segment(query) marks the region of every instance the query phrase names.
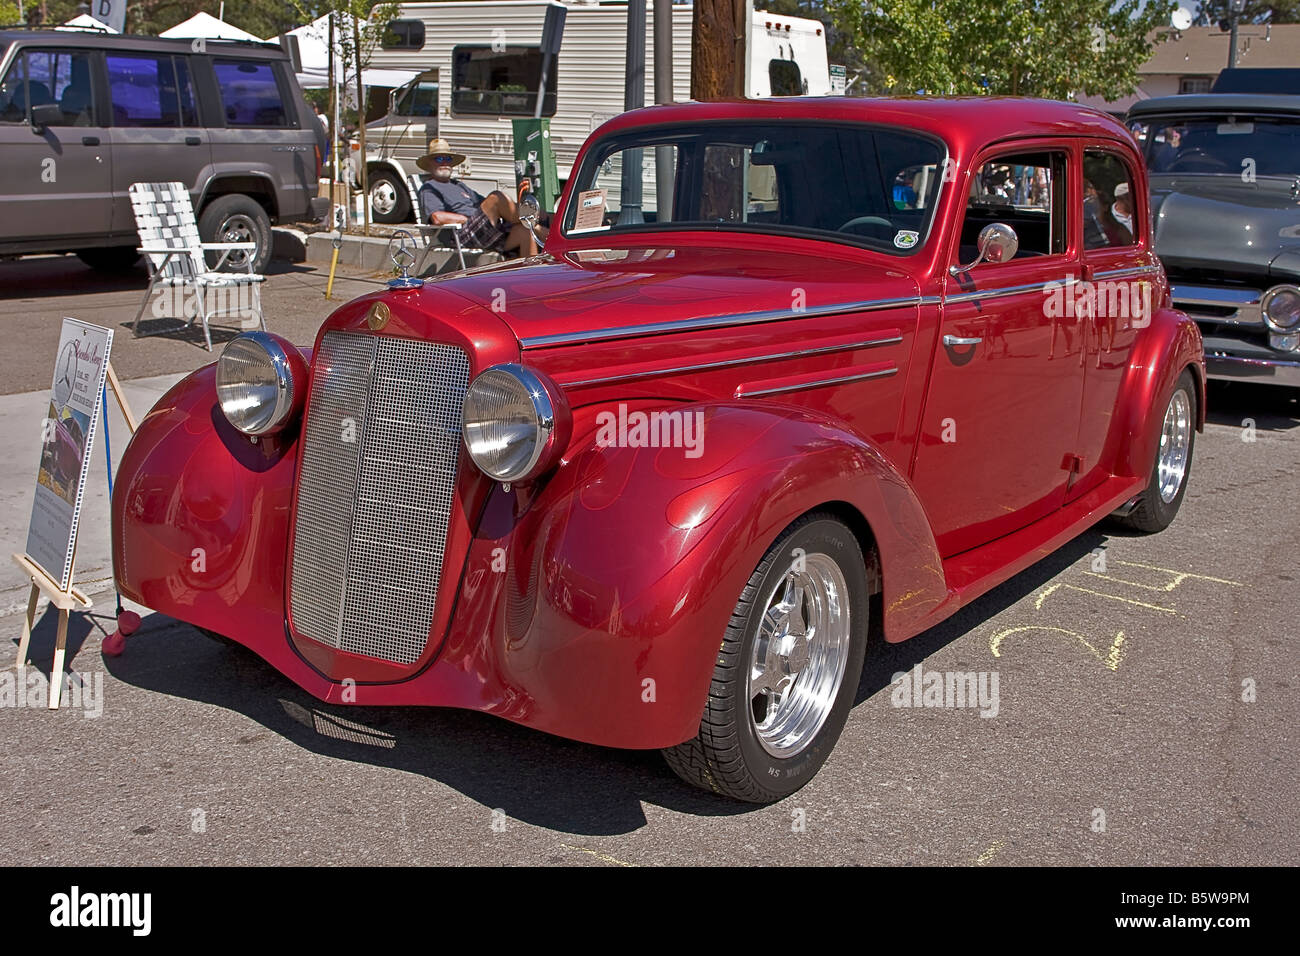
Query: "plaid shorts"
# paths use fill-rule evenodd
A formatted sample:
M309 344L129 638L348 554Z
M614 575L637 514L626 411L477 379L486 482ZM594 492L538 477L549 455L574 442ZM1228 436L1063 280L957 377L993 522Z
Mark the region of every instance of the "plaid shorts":
M496 250L500 251L506 238L512 229L512 224L504 219L494 224L486 213L480 209L462 225L458 233L461 248L476 248ZM442 241L445 246L454 247L457 241L451 233L445 233Z

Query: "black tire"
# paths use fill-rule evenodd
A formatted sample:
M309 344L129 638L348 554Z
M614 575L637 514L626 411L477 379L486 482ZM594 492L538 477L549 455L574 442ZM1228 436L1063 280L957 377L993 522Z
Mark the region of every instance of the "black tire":
M1187 402L1187 413L1190 418L1185 466L1176 492L1167 500L1160 490L1160 466L1162 442L1157 440L1147 488L1138 497L1137 505L1127 514L1115 518L1122 527L1148 534L1162 531L1172 523L1180 508L1191 473L1198 415L1197 392L1191 370L1183 370L1166 400L1161 413L1161 435L1164 435L1164 422L1180 393Z
M205 207L199 218L199 230L202 241L208 243L253 241L258 245L253 260L253 272L263 275L271 259L273 239L269 217L261 205L249 196L241 194L228 194L216 198ZM220 269L227 272L247 272L245 261L246 252L233 252ZM214 269L222 253L210 250L206 255L209 267Z
M855 698L866 652L869 607L866 564L855 536L842 522L827 513L813 513L798 520L771 546L746 584L723 637L698 735L688 742L662 751L669 766L688 783L741 801L764 803L780 800L804 786L827 759L841 733ZM819 555L829 557L839 569L847 586L848 644L842 677L823 722L803 748L789 757L775 756L760 742L749 693L751 659L761 623L777 590L792 569L791 558L800 548L808 561Z
M412 209L407 187L396 173L385 169L369 170L368 185L372 221L385 224L404 223L410 221Z
M87 266L97 271L112 273L119 273L132 269L139 261L139 254L133 246L114 246L83 249L76 252L77 257Z

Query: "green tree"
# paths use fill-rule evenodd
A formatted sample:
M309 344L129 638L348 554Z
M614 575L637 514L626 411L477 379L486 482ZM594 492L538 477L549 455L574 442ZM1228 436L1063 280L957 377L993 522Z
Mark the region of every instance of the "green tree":
M0 24L13 25L19 23L19 12L16 3L9 0L0 0Z
M1148 59L1155 44L1162 38L1153 31L1168 24L1174 0L1095 0L1010 0L1002 4L973 5L965 0L879 0L882 5L861 0L826 0L826 9L837 28L860 53L869 70L865 85L870 92L899 93L1018 95L1062 99L1078 94L1116 99L1137 89L1137 68Z

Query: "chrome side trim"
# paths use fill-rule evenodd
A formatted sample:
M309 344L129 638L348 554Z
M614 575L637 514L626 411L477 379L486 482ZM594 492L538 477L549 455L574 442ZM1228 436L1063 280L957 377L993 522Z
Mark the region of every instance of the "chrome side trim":
M1156 266L1139 266L1094 272L1093 279L1112 279L1144 275L1152 274L1157 271Z
M1070 276L1065 278L1004 288L960 293L947 296L945 302L951 303L967 302L1011 296L1035 291L1044 292L1049 284L1055 284L1063 288L1075 284L1079 281L1076 277Z
M523 338L520 345L525 349L614 340L624 338L752 324L880 310L904 306L917 306L921 300L920 295L900 298L872 300L810 307L801 310L789 309L736 313L654 323Z
M744 391L743 387L736 390L735 394L736 398L749 398L794 391L798 391L861 380L892 376L898 372L897 366L853 375L818 380L754 391Z
M569 382L560 380L559 384L565 388L585 386L632 380L661 375L673 375L687 372L702 371L814 355L902 343L903 339L901 334L849 343L724 360L664 368L658 368Z

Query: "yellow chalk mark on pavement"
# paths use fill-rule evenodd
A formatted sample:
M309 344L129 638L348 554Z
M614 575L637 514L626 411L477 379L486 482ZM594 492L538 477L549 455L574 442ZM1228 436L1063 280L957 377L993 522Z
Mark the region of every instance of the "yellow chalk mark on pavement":
M564 848L591 855L605 862L627 867L635 867L637 864L626 862L591 849L573 846L562 843L559 845Z
M1005 847L1005 841L996 841L985 851L979 856L975 862L977 866L984 866L990 863L999 851Z
M1175 586L1183 580L1189 578L1232 586L1245 587L1245 583L1188 572L1179 571L1146 564L1117 560L1112 563L1119 565L1157 571L1175 576L1177 582Z
M1118 632L1110 647L1104 655L1089 641L1082 634L1063 628L1038 625L1029 625L1002 629L994 634L990 641L990 649L994 657L1001 657L1001 646L1007 638L1015 634L1030 631L1042 631L1066 635L1075 639L1085 646L1104 666L1113 671L1117 671L1125 653L1125 638L1122 631Z
M1035 603L1035 610L1041 610L1045 601L1050 595L1063 588L1124 603L1169 614L1178 615L1176 609L1094 590L1076 585L1061 582L1048 586L1040 591Z

